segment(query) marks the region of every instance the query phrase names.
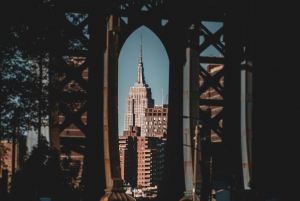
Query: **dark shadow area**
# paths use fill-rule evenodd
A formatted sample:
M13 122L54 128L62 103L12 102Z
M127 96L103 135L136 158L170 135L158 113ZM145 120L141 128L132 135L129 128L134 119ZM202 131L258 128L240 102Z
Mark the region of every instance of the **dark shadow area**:
M240 130L240 67L244 35L246 46L250 47L249 58L254 61L251 70L253 74L253 168L250 185L254 200L261 201L274 198L280 201L291 200L300 200L298 187L300 176L298 159L300 158L299 143L299 104L298 95L300 90L299 77L299 55L300 33L297 27L300 23L299 4L295 1L261 1L257 0L236 2L232 1L199 1L193 0L177 3L171 0L161 1L151 1L146 7L145 12L140 13L142 1L104 1L98 2L90 0L84 1L66 1L62 3L52 0L46 1L4 0L0 7L1 30L0 35L0 85L1 123L0 138L17 138L17 127L21 136L31 123L36 123L39 129L41 122L33 121L34 117L41 118L41 115L49 115L49 107L45 104L45 110L36 104L44 98L49 101L50 107L58 103L58 95L55 91L47 98L41 94L41 82L26 82L29 76L34 81L41 80L40 74L30 75L25 61L35 58L42 63L49 53L49 61L53 64L50 70L57 71L59 60L68 53L73 56L86 56L89 67L89 82L87 100L88 119L86 128L84 176L86 199L96 201L104 194L105 182L103 139L103 59L102 55L106 47L106 25L109 14L114 13L120 16L125 13L130 14L134 23L130 30L134 30L141 25L140 18L149 20L148 27L152 28L158 19L169 19L168 23L164 24L165 29L157 28L156 33L165 45L170 60L169 85L169 137L167 142L164 179L160 195L162 200L179 200L182 196L184 189L182 142L182 97L182 67L185 63L186 30L191 21L224 19L224 40L226 44L226 64L230 67L224 72L225 78L232 81L225 83L223 116L224 120L224 142L226 147L217 148L220 152L227 150L226 160L219 162L226 163L228 172L216 176L222 179L238 175L237 180L241 181ZM79 192L72 187L77 170L76 162L72 161L60 162L58 151L51 150L42 139L39 147L34 150L13 177L11 196L16 195L16 199L28 198L34 200L37 194L41 196L52 196L54 200L68 195L68 200ZM67 12L88 12L90 38L87 51L84 55L77 49L67 50L69 43L76 43L76 36L82 37L83 33L63 23ZM231 191L231 196L243 194L243 188L238 192ZM146 11L151 11L156 16L150 19ZM43 65L38 65L35 70L40 70ZM16 112L19 105L21 110Z
M11 194L12 200L21 200L25 197L29 200L38 200L39 197L50 197L54 200L80 200L82 189L80 182L77 179L80 166L80 162L72 159L67 156L61 160L58 150L51 150L45 138L41 138L41 142L39 147L34 147L31 153L25 157L23 162L12 178L11 187Z

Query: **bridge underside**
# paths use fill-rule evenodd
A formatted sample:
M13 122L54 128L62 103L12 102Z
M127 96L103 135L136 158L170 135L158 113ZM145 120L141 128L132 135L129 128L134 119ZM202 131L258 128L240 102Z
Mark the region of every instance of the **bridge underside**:
M275 86L282 91L286 83L275 84L273 80L265 80L271 71L279 78L283 78L270 66L276 66L279 59L269 55L265 59L261 56L265 51L276 52L270 45L277 40L275 36L268 38L268 28L264 27L265 22L255 21L253 13L257 9L258 19L263 16L263 12L268 6L263 4L231 3L231 1L216 1L207 3L190 0L183 4L160 0L153 1L106 1L96 4L78 2L78 6L64 8L66 13L82 13L82 20L76 25L69 27L82 45L80 48L67 49L64 55L75 58L84 58L84 62L77 66L62 61L60 88L61 92L58 104L64 118L60 125L60 130L52 131L52 138L55 146L64 145L62 149L74 151L84 155L83 178L85 188L86 200L99 200L106 188L112 188L110 180L118 178L117 164L113 162L118 158L116 151L117 142L104 142L116 139L117 111L116 93L117 74L109 70L117 66L117 55L128 36L138 27L144 24L160 38L166 49L170 60L169 73L169 119L167 148L162 188L158 198L162 200L179 200L183 195L192 177L185 172L185 167L199 161L192 161L192 151L186 159L187 149L183 149L183 144L193 144L194 130L196 122L192 120L185 122L182 117L187 114L203 121L203 132L216 135L221 139L218 143L202 142L202 163L203 187L211 181L204 176L210 174L203 162L212 158L212 171L213 179L228 182L237 189L244 189L245 172L260 180L277 174L267 172L279 161L277 157L282 152L271 147L272 142L278 145L280 140L269 142L274 133L287 131L282 127L274 129L273 123L264 121L264 119L270 119L270 104L271 97L277 99ZM200 55L210 44L219 50L223 56L219 58ZM223 22L223 27L215 33L209 32L202 21ZM73 126L84 135L78 139L69 139L61 135ZM186 79L183 75L183 69L189 64L196 77L187 80L192 87L183 84ZM222 69L215 74L208 72L201 63L223 65ZM201 96L211 89L218 93L220 99L202 99ZM242 89L250 85L246 81L253 74L254 79L253 86L253 113L250 105L252 104L251 89ZM79 88L72 96L66 95L68 86L71 82ZM215 115L208 115L204 108L217 108L223 108ZM252 123L255 136L253 138L256 148L252 157L251 146ZM114 41L113 52L108 51L109 41ZM292 81L286 79L290 74L284 73L283 77L288 84ZM120 21L119 17L128 17L128 23ZM88 25L88 37L81 31ZM271 157L273 163L266 165L265 159ZM109 60L111 55L115 62L105 63L105 58ZM267 148L271 149L277 156L265 152ZM189 141L184 141L185 130L187 132ZM269 189L267 183L258 190ZM169 20L163 27L160 20ZM201 45L199 40L202 36L206 40ZM88 75L85 80L83 74L88 68ZM196 89L199 82L199 74L203 83ZM276 170L284 171L291 169L281 167ZM282 114L288 115L286 110L280 110ZM280 123L278 119L271 118L273 122ZM282 20L279 24L288 29ZM252 158L255 164L251 173ZM287 157L281 156L288 165ZM108 21L111 14L115 20ZM183 95L185 91L191 92L187 96ZM295 124L290 123L290 128L294 128ZM278 189L278 185L273 184L274 189ZM292 82L293 87L300 86ZM281 41L281 48L286 46ZM294 39L295 35L289 33ZM189 109L184 108L187 104Z

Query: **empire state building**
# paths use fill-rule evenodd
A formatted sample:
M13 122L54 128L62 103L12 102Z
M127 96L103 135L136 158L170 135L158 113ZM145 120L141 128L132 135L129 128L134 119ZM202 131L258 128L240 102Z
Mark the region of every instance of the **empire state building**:
M138 67L137 72L137 77L136 81L132 87L130 87L129 94L128 98L126 98L126 109L124 121L124 130L126 131L130 130L130 126L134 126L141 127L141 136L145 136L146 135L145 130L145 108L150 108L154 107L154 101L152 98L151 88L146 83L144 75L144 71L142 59L142 45L140 45L140 51Z

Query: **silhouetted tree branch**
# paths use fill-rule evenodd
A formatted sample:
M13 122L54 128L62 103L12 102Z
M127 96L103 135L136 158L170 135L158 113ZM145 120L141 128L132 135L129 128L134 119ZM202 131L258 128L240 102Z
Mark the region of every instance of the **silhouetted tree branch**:
M15 108L20 108L19 123L20 135L24 134L28 129L28 125L32 125L39 130L41 126L48 121L47 117L53 108L49 108L49 88L55 90L54 87L49 86L49 73L57 72L57 64L56 59L61 60L62 52L67 45L64 35L66 25L63 23L64 13L60 12L58 7L54 6L55 0L35 0L31 1L27 0L14 0L2 2L2 9L10 12L2 12L0 17L2 28L0 35L0 85L1 89L0 94L1 117L0 138L11 138L13 129L12 118L14 115Z
M60 153L56 150L50 149L49 145L46 139L42 135L41 138L40 147L34 147L32 151L28 156L28 158L23 164L13 177L12 184L12 192L16 200L25 196L30 198L46 196L44 197L50 197L54 200L76 200L75 196L79 199L80 190L80 186L77 182L77 179L80 167L80 161L73 160L69 157L60 160Z

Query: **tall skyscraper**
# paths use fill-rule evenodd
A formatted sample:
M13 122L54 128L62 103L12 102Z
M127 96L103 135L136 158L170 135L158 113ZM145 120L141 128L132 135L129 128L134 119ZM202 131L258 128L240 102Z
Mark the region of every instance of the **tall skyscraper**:
M129 91L129 95L126 101L126 111L125 115L123 136L119 136L119 141L120 161L122 172L122 179L134 187L138 186L143 188L159 186L162 176L164 164L164 151L166 140L168 116L168 107L166 104L159 106L154 106L154 100L152 99L151 88L146 84L142 59L142 45L140 45L140 53L138 67L137 77L136 81Z
M137 185L137 165L138 159L137 155L138 147L137 141L138 143L137 137L140 137L140 127L134 127L130 126L131 131L124 131L123 136L119 136L119 152L120 156L121 176L122 180L134 187L138 186Z
M130 130L130 126L134 126L141 127L141 136L145 136L146 135L145 128L145 108L150 108L154 107L154 101L152 98L152 94L151 90L145 80L143 64L142 59L142 43L140 46L140 53L138 66L137 73L137 77L136 81L132 87L130 87L129 95L127 99L126 100L126 109L124 121L124 131L128 131Z

